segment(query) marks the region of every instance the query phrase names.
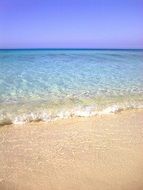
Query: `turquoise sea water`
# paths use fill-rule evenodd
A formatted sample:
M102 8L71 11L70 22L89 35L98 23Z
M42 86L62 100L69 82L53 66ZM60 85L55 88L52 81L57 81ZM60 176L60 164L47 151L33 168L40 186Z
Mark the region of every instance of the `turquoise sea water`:
M75 116L87 116L99 114L105 114L115 112L126 109L139 108L143 108L143 50L0 50L0 124L13 123L21 123L39 120L48 121L54 119Z

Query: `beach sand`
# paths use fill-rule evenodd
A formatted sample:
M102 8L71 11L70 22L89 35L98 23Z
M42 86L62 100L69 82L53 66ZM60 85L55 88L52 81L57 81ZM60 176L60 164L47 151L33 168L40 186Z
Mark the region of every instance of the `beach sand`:
M133 111L125 111L120 113L87 118L74 118L44 123L40 122L22 125L13 125L0 127L0 190L143 190L143 110Z

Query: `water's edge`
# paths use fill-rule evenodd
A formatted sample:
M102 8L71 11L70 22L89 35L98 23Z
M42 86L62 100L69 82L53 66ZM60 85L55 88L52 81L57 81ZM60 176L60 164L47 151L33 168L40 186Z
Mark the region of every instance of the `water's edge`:
M32 112L19 115L14 118L6 117L8 118L2 118L4 119L0 121L0 128L1 126L12 125L17 125L21 126L23 124L35 122L49 122L59 120L74 118L81 117L87 117L98 116L102 116L110 114L116 114L120 113L124 111L129 111L143 110L143 105L141 105L137 107L129 106L125 108L126 107L120 107L115 105L106 108L100 111L96 111L92 108L91 107L87 107L83 109L76 108L76 109L68 111L63 111L59 112L56 114L52 115L48 113L44 112Z

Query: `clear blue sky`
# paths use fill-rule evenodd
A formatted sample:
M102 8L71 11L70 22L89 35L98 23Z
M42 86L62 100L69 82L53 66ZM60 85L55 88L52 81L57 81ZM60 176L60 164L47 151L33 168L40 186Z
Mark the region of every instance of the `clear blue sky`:
M0 48L143 48L143 0L0 0Z

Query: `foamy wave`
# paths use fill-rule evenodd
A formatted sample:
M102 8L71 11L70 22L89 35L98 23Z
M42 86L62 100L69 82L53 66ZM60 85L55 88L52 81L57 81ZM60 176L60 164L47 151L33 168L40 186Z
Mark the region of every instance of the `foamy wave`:
M33 122L44 121L44 122L53 121L59 119L64 119L74 117L89 117L99 115L114 114L120 112L124 110L133 109L143 109L143 105L128 105L124 106L118 105L112 105L101 110L97 110L97 108L93 106L88 106L80 107L80 106L74 109L70 110L62 110L58 112L52 114L45 111L41 112L34 112L26 113L19 115L16 116L0 114L0 125L17 124L21 124Z

